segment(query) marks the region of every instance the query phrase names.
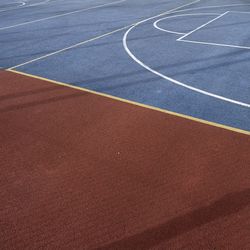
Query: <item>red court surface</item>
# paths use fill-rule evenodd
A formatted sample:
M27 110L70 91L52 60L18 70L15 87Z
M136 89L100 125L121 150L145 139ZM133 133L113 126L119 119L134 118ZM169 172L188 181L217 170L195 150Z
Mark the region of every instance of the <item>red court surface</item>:
M0 87L0 165L1 169L0 182L1 193L0 200L0 249L187 249L250 249L250 137L247 135L119 101L109 98L11 72L2 71Z

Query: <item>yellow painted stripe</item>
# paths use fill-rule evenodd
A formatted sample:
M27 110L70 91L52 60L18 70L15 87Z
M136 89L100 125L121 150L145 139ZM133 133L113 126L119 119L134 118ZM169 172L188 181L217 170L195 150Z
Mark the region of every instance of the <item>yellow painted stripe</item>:
M101 96L115 100L125 103L131 104L134 105L152 110L158 111L166 114L175 116L190 120L208 125L224 129L243 134L250 135L250 131L248 131L232 127L201 119L186 115L174 112L159 108L147 105L117 97L107 94L102 93L84 88L75 86L65 83L49 79L34 75L14 70L10 69L5 70L7 71L22 75L49 82L62 86L64 86L82 91Z

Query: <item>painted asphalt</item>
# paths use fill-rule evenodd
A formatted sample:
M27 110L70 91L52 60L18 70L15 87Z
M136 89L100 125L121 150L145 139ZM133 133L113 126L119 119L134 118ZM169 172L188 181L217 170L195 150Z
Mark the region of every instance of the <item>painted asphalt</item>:
M250 3L245 1L222 0L218 1L198 1L186 0L170 1L150 0L146 2L142 0L113 0L77 1L55 0L53 1L25 1L24 5L17 6L16 1L11 2L5 1L0 6L0 67L7 69L9 68L109 94L130 100L145 104L250 131L250 66L249 62L250 56L249 43L247 38L250 34L247 28L250 22Z
M1 194L0 199L0 245L3 250L24 249L90 249L125 250L190 249L194 250L207 249L250 249L249 227L250 221L250 192L249 183L250 169L249 136L188 119L130 104L87 91L82 91L49 81L9 71L0 71L1 78L6 84L0 84L0 119L1 123L0 142L0 164L1 168L0 183Z

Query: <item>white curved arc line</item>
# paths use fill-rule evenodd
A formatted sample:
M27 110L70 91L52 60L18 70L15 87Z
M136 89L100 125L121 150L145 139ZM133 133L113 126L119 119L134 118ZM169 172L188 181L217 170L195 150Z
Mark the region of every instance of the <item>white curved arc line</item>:
M153 24L155 28L159 30L164 32L169 33L180 35L183 35L187 33L184 33L174 31L168 30L162 28L157 25L157 22L153 22L155 23Z
M119 29L116 30L121 30L129 27L132 25L138 25L145 22L156 18L162 16L169 14L186 11L187 10L194 10L199 9L201 8L196 8L181 10L178 11L178 9L183 8L190 5L200 2L202 0L196 0L194 1L189 3L175 8L171 10L166 11L157 15L147 18L135 23L133 23L124 27L122 27ZM84 41L77 44L72 45L68 47L51 53L41 57L37 58L35 58L27 62L21 63L21 64L10 67L9 69L14 69L19 67L23 65L26 65L35 61L37 61L46 57L52 56L60 53L71 48L75 48L87 42L96 40L105 36L105 34L102 35L88 40L89 41ZM221 6L211 6L214 8L224 7L223 5ZM240 6L243 6L245 4L240 4ZM239 6L238 3L237 6ZM112 31L115 32L117 31ZM111 31L110 34L112 33ZM1 31L1 27L0 29Z
M198 15L196 16L205 15L221 15L217 13L195 13L193 14L182 14L178 15L170 16L165 17L158 20L153 23L153 26L157 29L164 32L169 33L180 35L184 35L187 33L182 32L178 32L170 30L162 29L164 28L159 27L158 23L164 20L178 17L187 16L194 16Z
M133 24L135 25L140 24L157 18L168 14L173 14L177 13L190 11L195 10L200 10L210 8L217 8L232 7L249 6L250 6L250 4L238 4L220 5L215 5L207 6L192 8L184 9L180 10L178 9L183 8L193 4L201 2L201 0L196 0L194 1L189 3L178 7L171 10L166 11L157 15L153 16L150 17L142 20L136 23Z
M138 25L145 22L152 20L157 18L168 14L172 14L184 12L195 10L199 10L211 8L217 8L232 7L249 6L250 6L250 4L239 4L221 5L204 6L202 7L191 8L180 10L178 9L183 8L187 6L192 5L196 3L198 3L202 0L197 0L190 3L178 7L168 11L166 11L157 15L153 16L150 17L142 20L136 23L132 24L133 25Z
M14 10L22 8L33 7L31 6L36 6L44 4L51 2L51 0L44 0L46 1L35 3L37 4L29 4L29 1L21 1L16 3L20 3L22 5L11 8L9 8L4 10L0 10L0 14L2 12L13 10Z
M93 41L104 37L109 35L120 31L128 28L137 23L132 23L134 24L127 25L118 29L112 31L96 37L86 40L70 46L53 52L31 60L9 67L8 69L15 69L28 64L47 58L51 56L56 55L70 49L75 48L79 46ZM194 3L200 2L202 0L196 0L192 2L191 3L180 6L173 9L157 15L157 16L161 16L164 14L169 13L174 10L190 5ZM154 18L155 16L151 17L146 19L146 20L150 20ZM119 2L123 2L128 0L121 0L123 1L119 1ZM143 22L144 20L140 21ZM136 22L139 23L141 22ZM1 27L0 29L1 31Z
M184 12L195 10L199 10L211 8L217 8L232 7L249 6L250 6L250 4L238 4L220 5L215 5L207 6L192 8L184 9L180 10L178 9L183 8L193 4L201 2L201 0L196 0L194 1L189 3L178 7L171 10L166 11L157 15L153 16L150 17L142 20L136 23L132 24L133 25L138 25L145 22L152 20L157 18L168 14L172 14Z
M142 20L134 24L136 26L142 23L152 20L165 15L175 13L175 11L178 11L178 9L186 7L192 5L201 1L202 0L196 0L194 1L193 1L187 4L182 5L173 9L169 10L154 16L152 16L148 18Z
M235 132L236 132L250 136L250 131L244 130L239 128L233 127L210 121L179 113L168 110L153 106L133 101L115 96L92 90L86 88L73 85L69 83L66 83L50 79L35 75L30 74L15 70L11 70L9 69L5 71L8 71L17 74L45 81L54 84L85 92L94 94L95 95L104 97L108 98L125 103L152 110L167 114L178 117L194 121L208 125L225 129Z
M154 27L159 30L163 31L167 33L171 33L183 35L187 36L189 34L187 33L182 33L168 30L161 28L157 25L158 23L159 22L166 19L171 19L171 18L187 16L204 15L215 15L219 16L221 14L215 13L193 13L191 14L184 14L176 15L165 17L154 22ZM182 42L195 43L199 44L214 45L218 46L236 48L245 49L249 50L250 48L250 47L233 45L225 44L214 43L197 41L183 39L184 36L179 38L175 41ZM245 13L249 13L250 15L250 12L242 12ZM233 12L235 11L231 11L229 12ZM236 13L238 13L237 11ZM242 13L241 11L240 13Z
M250 108L250 104L241 102L233 99L227 98L223 96L222 96L197 88L191 86L183 83L179 81L165 75L153 69L138 59L130 50L127 43L128 35L132 30L140 24L145 22L149 20L145 20L138 23L129 28L125 33L123 37L123 46L125 50L132 59L137 63L147 70L156 75L175 84L191 90L198 93L202 94L218 99L231 103L239 105L245 107Z

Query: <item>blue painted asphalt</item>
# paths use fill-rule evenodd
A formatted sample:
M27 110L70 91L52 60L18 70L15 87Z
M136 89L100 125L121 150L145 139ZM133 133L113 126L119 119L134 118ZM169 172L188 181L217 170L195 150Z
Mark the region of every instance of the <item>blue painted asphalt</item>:
M103 0L93 1L79 5L80 12L52 19L35 22L20 26L14 27L9 27L23 23L33 21L37 19L50 17L65 14L65 7L70 0L64 1L57 0L51 4L24 8L18 11L23 14L14 17L11 11L11 16L6 20L6 14L0 16L0 22L2 26L0 29L0 43L2 47L0 59L0 66L5 67L10 67L31 59L54 51L91 38L138 21L146 17L159 13L163 9L170 9L179 5L173 1L167 1L163 4L154 6L152 2L147 5L143 4L144 1L140 0L137 5L126 2L107 6L101 5L120 1L118 0ZM68 13L76 10L75 3L73 8L69 8ZM48 12L49 9L55 9L52 15L51 10ZM181 3L188 2L185 0L180 0ZM62 3L62 7L57 9L57 5L60 7ZM40 13L46 13L41 17ZM94 7L95 9L87 10Z
M223 45L230 45L237 46L246 47L250 49L250 42L249 37L250 33L249 29L250 21L250 13L238 12L229 12L224 14L216 20L210 23L203 28L196 31L184 38L193 41L197 41L211 43L215 43Z
M126 30L124 30L80 46L17 68L16 70L64 82L161 108L250 131L250 108L196 92L162 78L144 68L136 62L126 53L122 41ZM153 23L161 18L173 16L158 23L161 28L186 33L198 27L226 11L250 11L250 5L244 5L245 1L236 2L231 0L211 1L204 1L182 8L176 13L155 18L135 27L129 34L127 44L132 53L144 64L163 75L197 89L241 103L250 104L250 51L234 48L188 43L175 40L182 35L167 33L154 28ZM114 5L84 11L61 17L32 23L0 30L0 66L7 68L22 63L80 42L100 35L185 4L193 2L189 0L172 1L146 1L140 0L136 1L128 0ZM235 12L221 18L186 38L196 40L214 42L245 44L250 34L245 27L250 23L250 13L237 17ZM83 2L79 1L55 0L47 4L19 9L8 12L0 13L0 21L2 28L59 14L104 4L109 2L104 0ZM206 6L230 5L237 4L237 6L218 7L208 8ZM209 14L197 16L185 15L198 13ZM232 36L234 26L237 34ZM13 19L13 11L18 14Z

